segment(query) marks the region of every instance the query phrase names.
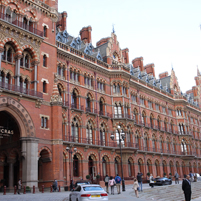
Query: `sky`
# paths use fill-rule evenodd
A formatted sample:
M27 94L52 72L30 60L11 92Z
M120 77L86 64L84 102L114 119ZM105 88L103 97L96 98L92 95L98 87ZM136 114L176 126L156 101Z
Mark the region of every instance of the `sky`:
M59 12L67 11L68 14L67 23L67 32L74 37L79 36L80 29L89 25L92 27L92 43L96 48L96 42L103 38L111 36L112 29L114 24L115 33L119 42L121 49L128 48L129 52L130 64L134 58L143 56L144 60L144 65L151 63L155 63L155 74L157 79L159 74L167 71L170 75L172 66L176 74L181 91L185 92L195 86L195 82L194 78L197 74L197 65L201 72L201 31L200 27L201 21L201 0L99 0L76 0L72 1L66 0L59 0Z

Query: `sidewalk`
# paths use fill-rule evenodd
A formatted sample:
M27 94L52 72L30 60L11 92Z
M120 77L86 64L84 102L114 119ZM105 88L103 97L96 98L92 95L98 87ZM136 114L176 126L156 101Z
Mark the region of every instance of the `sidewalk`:
M4 193L0 193L0 201L33 201L37 200L40 201L68 201L69 199L69 194L72 192L66 191L64 192L56 192L52 193L48 192L42 193L41 192L34 194L30 193L24 194L17 195L19 194L14 195L13 193L8 193L5 195L2 194ZM134 194L134 190L132 189L132 185L126 185L126 190L125 192L121 192L121 194L117 194L117 190L115 187L115 195L113 195L109 194L109 200L130 201L136 200L140 201L155 200L151 196L147 199L143 198L140 197L145 193L141 192L139 194L139 198L136 198ZM143 189L150 189L150 188L149 184L143 184ZM201 201L201 197L198 198L194 199L192 200L194 201ZM173 186L176 184L172 184ZM157 188L157 185L156 187L153 188ZM181 200L176 200L179 201Z

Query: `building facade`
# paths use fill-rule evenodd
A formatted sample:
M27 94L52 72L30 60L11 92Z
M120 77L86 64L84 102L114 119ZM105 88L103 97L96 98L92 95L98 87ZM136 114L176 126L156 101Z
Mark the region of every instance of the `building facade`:
M55 178L62 187L69 186L71 180L85 179L86 175L90 175L91 180L95 180L98 174L101 182L106 174L114 176L118 173L121 177L121 159L123 163L123 172L126 183L130 183L139 171L146 175L151 172L154 177L178 173L181 177L191 171L201 173L201 138L200 134L201 122L200 96L201 76L199 69L195 78L196 85L184 94L181 91L173 68L170 75L166 72L160 74L158 80L155 75L154 64L143 65L143 57L133 59L129 64L129 48L121 49L115 33L111 33L111 37L103 38L97 42L95 47L91 44L92 39L91 34L92 30L91 26L82 28L80 32L80 37L74 38L66 30L67 12L58 13L57 1L21 0L5 0L0 3L0 71L0 176L1 186L5 185L11 190L21 177L23 185L40 187L43 185L48 188ZM122 158L120 154L120 144L122 149Z

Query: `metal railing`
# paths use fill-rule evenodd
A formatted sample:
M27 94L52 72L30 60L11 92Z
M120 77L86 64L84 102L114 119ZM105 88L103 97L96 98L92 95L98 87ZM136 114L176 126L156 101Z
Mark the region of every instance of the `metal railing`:
M84 111L84 106L82 105L73 103L72 105L71 103L71 109L74 109Z
M33 26L30 26L16 19L11 18L11 17L6 15L2 13L0 13L0 19L1 19L8 22L9 23L10 23L26 30L41 37L43 37L43 31L41 31L37 29L33 28Z
M85 144L101 146L106 146L115 148L119 148L119 141L109 141L105 140L105 141L100 139L98 140L97 140L93 138L85 138L70 136L65 136L64 134L63 139L65 141L72 142L80 144L81 142L81 144ZM122 148L129 148L138 149L138 144L129 142L125 142L123 143L122 144Z
M43 98L43 94L42 93L31 89L27 89L22 87L10 84L2 82L0 82L0 87L4 89L16 92L22 93L27 95L34 96L41 98Z

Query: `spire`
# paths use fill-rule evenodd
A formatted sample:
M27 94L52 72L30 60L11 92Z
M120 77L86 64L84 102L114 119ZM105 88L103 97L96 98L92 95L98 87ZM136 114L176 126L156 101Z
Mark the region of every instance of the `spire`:
M200 76L200 71L199 73L198 64L197 66L197 76Z
M171 63L172 70L175 70L173 68L173 64Z
M114 25L116 24L111 25L113 26L113 28L112 32L115 33Z

